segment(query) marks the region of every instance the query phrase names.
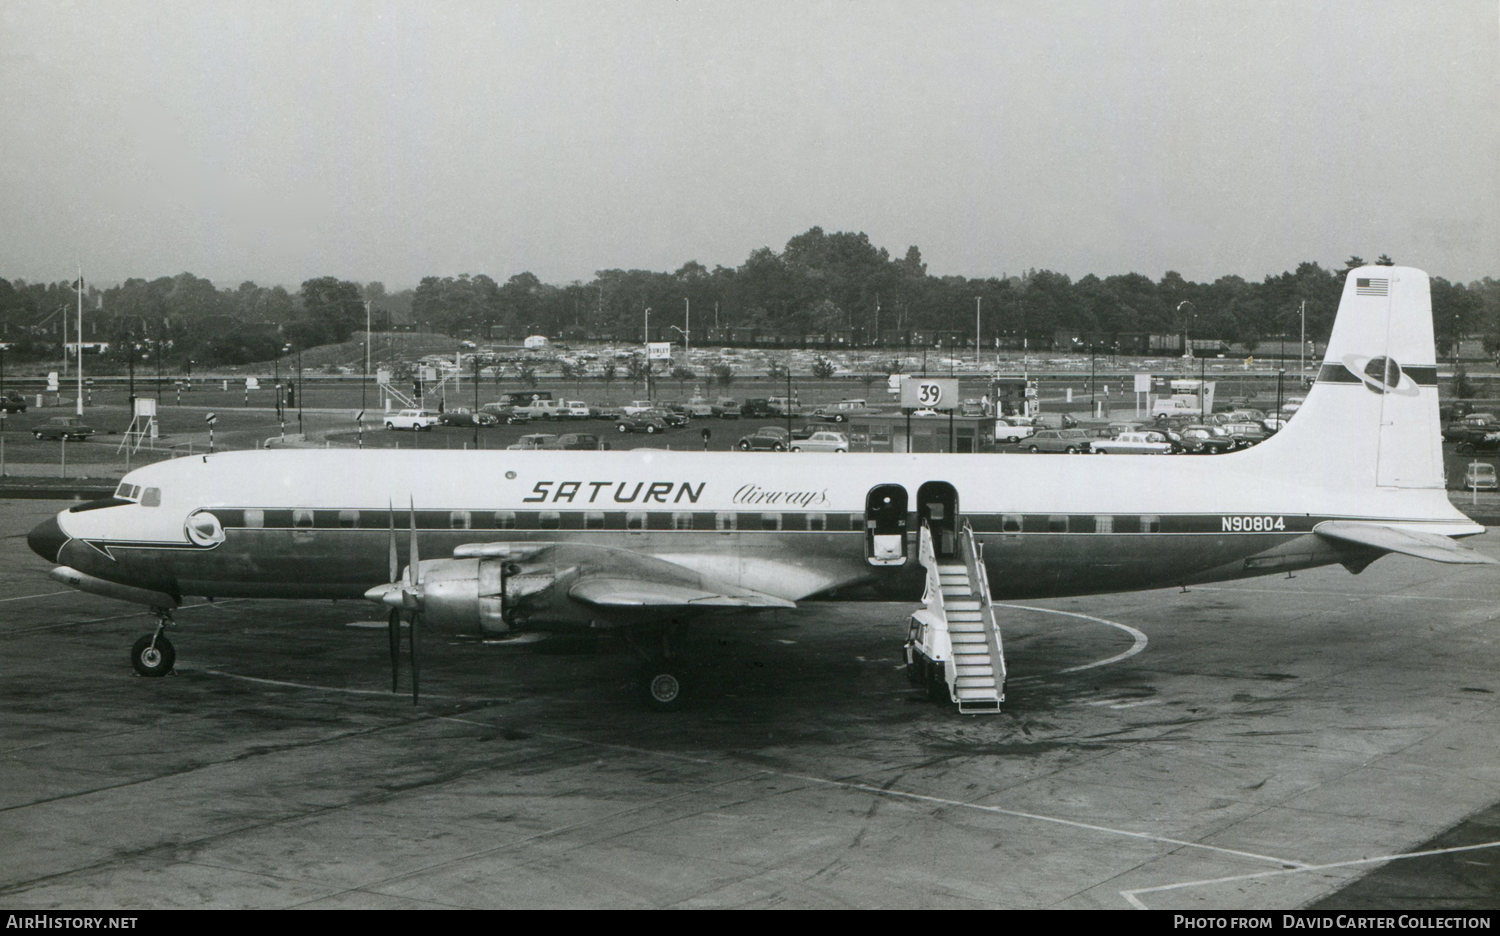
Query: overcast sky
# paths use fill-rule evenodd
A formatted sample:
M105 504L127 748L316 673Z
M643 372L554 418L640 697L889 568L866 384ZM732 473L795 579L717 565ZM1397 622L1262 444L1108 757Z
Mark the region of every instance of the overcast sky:
M1036 267L1079 275L1176 270L1196 281L1233 273L1256 279L1308 259L1335 266L1350 254L1382 254L1456 280L1500 275L1500 13L1496 0L1308 2L745 2L334 3L2 1L0 5L0 276L33 280L67 278L78 259L95 282L192 272L227 287L246 279L292 286L318 274L411 287L423 275L534 273L548 283L584 279L607 267L674 270L688 260L732 266L811 227L862 232L897 256L916 243L934 274L995 275Z

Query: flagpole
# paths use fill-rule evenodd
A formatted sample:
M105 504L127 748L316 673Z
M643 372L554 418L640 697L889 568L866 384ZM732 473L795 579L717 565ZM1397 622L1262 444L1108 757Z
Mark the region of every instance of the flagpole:
M76 410L77 416L83 416L84 400L82 365L83 344L82 335L83 295L83 281L80 261L78 269L79 276L77 285L78 299L77 342L78 348L76 374L77 372L77 389Z

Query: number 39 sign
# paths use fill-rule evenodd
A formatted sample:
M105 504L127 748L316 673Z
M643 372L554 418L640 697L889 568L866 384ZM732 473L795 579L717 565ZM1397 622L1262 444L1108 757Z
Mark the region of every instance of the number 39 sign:
M902 382L901 391L901 408L906 409L930 409L942 411L956 409L958 405L959 388L957 379L949 378L928 378L912 376Z

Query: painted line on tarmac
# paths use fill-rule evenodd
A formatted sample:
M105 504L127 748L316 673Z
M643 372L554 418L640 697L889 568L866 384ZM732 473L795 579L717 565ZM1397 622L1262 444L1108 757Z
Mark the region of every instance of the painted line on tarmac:
M254 683L279 687L326 692L387 697L404 698L408 693L340 687L335 687L250 676L212 669L183 667L182 672L196 672ZM458 701L509 703L514 699L492 697L472 698L423 693L422 698Z
M1415 595L1365 593L1353 593L1330 590L1298 589L1274 589L1231 587L1218 587L1194 585L1189 588L1194 591L1269 593L1287 596L1312 595L1372 599L1424 600L1458 602L1467 602L1493 604L1494 598L1477 598Z
M1307 865L1295 868L1176 883L1121 891L1122 896L1134 909L1150 910L1136 895L1167 891L1177 889L1235 882L1388 862L1398 860L1447 854L1500 847L1500 840L1484 843L1383 856L1317 865Z
M1208 845L1142 832L1126 830L1061 818L875 786L851 781L824 778L765 768L758 773L819 785L839 787L850 790L950 807L973 810L1010 817L1061 825L1077 829L1169 845L1180 848L1192 848L1277 864L1287 868L1304 868L1304 862L1219 846ZM697 764L718 765L723 761L702 759L657 750L525 729L528 735L580 745L588 745ZM493 730L501 730L500 726L476 720L454 716L432 716L437 719L462 723Z
M995 603L994 607L1001 607L1067 616L1105 625L1125 631L1133 638L1133 645L1123 653L1101 660L1060 670L1059 673L1071 673L1104 666L1125 660L1143 651L1148 643L1147 635L1134 627L1106 619L1079 613L1047 608L1014 604Z
M0 599L0 602L9 602L60 595L77 593L71 589L47 593L42 593L30 595L26 595Z
M869 793L991 813L1011 817L1061 825L1077 829L1170 845L1181 848L1192 848L1277 864L1290 868L1303 869L1307 867L1304 862L1219 846L1209 845L1136 831L1120 829L1089 823L975 803L873 786L856 782L835 780L768 770L767 773L814 783L837 786Z

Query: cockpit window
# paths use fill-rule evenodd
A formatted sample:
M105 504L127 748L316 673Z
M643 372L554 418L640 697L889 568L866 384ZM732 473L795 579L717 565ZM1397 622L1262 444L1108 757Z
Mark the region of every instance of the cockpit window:
M158 507L161 503L161 492L159 488L153 487L147 487L141 495L140 504L145 507Z
M122 482L119 486L114 496L121 499L135 500L140 496L141 492L140 486Z

